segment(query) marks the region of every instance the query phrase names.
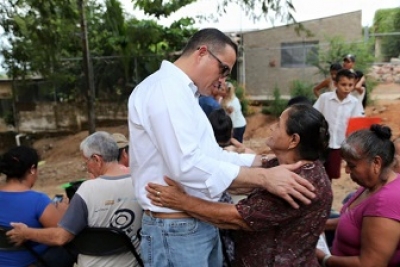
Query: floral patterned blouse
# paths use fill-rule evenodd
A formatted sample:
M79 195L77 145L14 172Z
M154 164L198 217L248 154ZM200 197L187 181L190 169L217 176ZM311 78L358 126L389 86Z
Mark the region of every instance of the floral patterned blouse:
M233 231L236 252L233 266L258 267L289 267L287 266L315 267L319 266L315 253L315 249L319 236L323 231L330 212L333 197L331 188L331 184L323 166L320 161L316 161L300 168L296 173L305 178L312 183L315 188L316 197L309 206L301 204L299 209L294 209L284 200L270 193L263 189L255 189L247 198L240 201L236 206L239 213L247 223L255 231ZM267 167L271 167L279 165L277 159L273 159L268 162Z

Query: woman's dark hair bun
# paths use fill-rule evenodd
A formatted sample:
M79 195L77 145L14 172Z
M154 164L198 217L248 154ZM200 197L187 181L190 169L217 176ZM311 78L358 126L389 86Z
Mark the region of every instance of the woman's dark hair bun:
M371 124L370 130L376 134L380 139L389 139L392 137L392 133L390 128L387 126L377 124L373 124L372 126Z

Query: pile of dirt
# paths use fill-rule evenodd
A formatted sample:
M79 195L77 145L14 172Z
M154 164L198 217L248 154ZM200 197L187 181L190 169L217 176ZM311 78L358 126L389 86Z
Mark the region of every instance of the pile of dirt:
M34 189L46 192L51 197L58 193L64 193L60 185L67 182L87 177L87 173L82 165L82 161L79 149L80 142L88 135L87 130L76 134L60 137L43 138L34 142L34 147L38 150L42 159L46 163L39 168L39 180L36 184ZM265 140L269 133L271 124L276 122L276 118L262 114L258 108L255 114L247 118L247 126L245 136L245 144L258 153L268 153L268 149L265 145ZM366 116L378 116L382 118L383 122L392 128L394 136L400 136L400 125L398 116L398 107L400 104L400 100L377 100L374 104L366 109ZM341 200L350 192L357 188L357 185L352 182L348 175L343 172L342 178L333 181L334 199L334 208L339 209L341 205ZM120 125L118 126L97 128L111 133L118 132L128 136L128 130L127 125Z

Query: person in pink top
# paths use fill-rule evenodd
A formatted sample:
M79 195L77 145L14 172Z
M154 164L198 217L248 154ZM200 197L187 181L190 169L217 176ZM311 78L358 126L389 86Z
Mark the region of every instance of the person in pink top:
M346 171L354 182L361 186L349 201L343 206L337 227L332 249L332 255L324 254L321 250L317 250L317 257L322 267L348 267L386 266L390 267L400 266L400 248L399 244L400 238L400 175L392 170L392 165L394 160L395 148L391 139L391 131L389 127L375 124L371 126L369 130L362 130L354 132L344 141L341 147L342 156L346 162Z

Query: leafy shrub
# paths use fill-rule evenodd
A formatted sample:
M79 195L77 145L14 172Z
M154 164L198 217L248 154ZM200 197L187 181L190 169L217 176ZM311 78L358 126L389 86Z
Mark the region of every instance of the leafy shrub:
M264 106L262 109L262 113L272 115L276 117L280 116L280 115L285 109L287 105L287 101L282 99L281 100L281 96L279 88L276 85L273 92L274 99L271 102L269 106Z
M352 54L356 56L356 69L362 71L366 73L371 64L374 60L373 46L372 43L350 43L346 41L343 37L337 36L327 38L328 46L323 46L318 49L319 53L318 61L310 62L313 66L318 67L318 72L326 76L329 75L329 70L330 64L337 62L341 63L343 61L343 57L348 54Z
M291 97L302 96L304 96L313 101L315 100L315 97L313 93L313 85L304 81L296 80L295 79L292 83L290 90L290 93Z
M5 112L5 115L4 113L3 118L5 122L7 125L11 125L15 126L15 122L14 115L12 110Z
M374 89L378 84L379 83L375 80L370 78L366 78L367 96L367 106L369 105L373 105L373 100L371 98L371 94Z

